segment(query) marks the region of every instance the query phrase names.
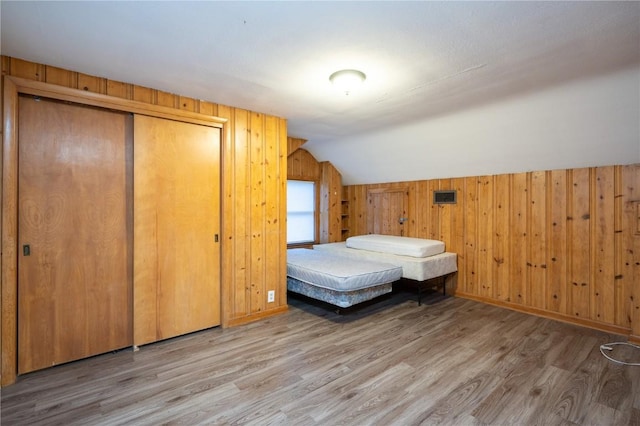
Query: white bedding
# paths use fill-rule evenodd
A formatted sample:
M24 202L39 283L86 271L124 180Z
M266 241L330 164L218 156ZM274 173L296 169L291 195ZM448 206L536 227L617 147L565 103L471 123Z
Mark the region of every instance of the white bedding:
M356 262L351 257L338 256L329 252L318 251L307 249L288 249L287 254L287 275L298 280L315 286L338 291L349 291L358 290L381 284L394 282L402 277L402 269L398 266L378 261L374 262L360 259Z
M354 249L359 249L391 254L421 258L432 256L445 252L445 244L441 241L437 240L374 234L350 237L346 239L346 247Z
M402 267L402 277L418 281L423 281L449 274L457 271L457 255L454 253L445 252L433 256L420 258L409 256L405 256L366 250L348 248L344 242L314 245L314 251L322 251L326 253L333 253L353 259L357 259L378 262L383 262Z

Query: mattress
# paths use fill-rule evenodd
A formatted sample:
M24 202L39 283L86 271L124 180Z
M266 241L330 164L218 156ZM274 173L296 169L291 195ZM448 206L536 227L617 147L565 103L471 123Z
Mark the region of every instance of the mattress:
M337 291L351 291L364 289L373 286L396 281L402 277L402 267L378 261L360 259L356 262L351 258L337 255L327 252L321 252L309 249L288 249L287 254L287 276L314 286Z
M386 283L358 290L350 291L338 291L315 286L315 285L304 282L291 277L287 277L287 289L292 292L300 294L314 299L323 301L342 308L347 308L352 306L392 292L393 288L391 283Z
M449 274L457 271L457 255L454 253L445 252L433 256L421 258L409 256L405 256L358 249L348 248L345 242L333 243L314 245L314 251L337 254L344 257L355 259L378 262L385 262L402 268L402 277L418 281L423 281Z
M445 252L445 244L441 241L437 240L374 234L356 236L347 238L346 245L349 248L366 250L385 253L422 258L436 255Z

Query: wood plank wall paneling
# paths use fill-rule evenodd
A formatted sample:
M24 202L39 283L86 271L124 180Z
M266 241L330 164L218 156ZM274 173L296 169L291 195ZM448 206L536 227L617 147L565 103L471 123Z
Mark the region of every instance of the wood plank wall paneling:
M614 322L615 281L608 286L608 278L615 275L614 269L615 265L614 247L615 231L614 222L615 218L614 203L614 168L597 168L592 175L592 199L599 200L594 205L593 216L591 220L591 232L594 236L590 254L591 272L593 279L593 285L591 291L591 319L612 323Z
M288 156L287 171L287 175L288 179L297 180L306 180L320 182L322 175L322 170L320 164L311 153L303 149L297 149L296 151Z
M477 278L479 285L480 295L489 298L494 298L494 293L493 266L494 262L493 247L493 220L494 216L493 211L493 205L494 187L493 176L483 176L478 179L478 228L477 239L483 243L478 246L478 259Z
M413 225L406 228L407 236L442 239L448 250L458 254L458 268L455 291L457 295L578 324L628 335L640 342L640 177L640 165L626 165L547 171L538 171L500 175L348 186L344 188L349 200L350 235L366 234L368 216L367 191L371 189L409 188L409 222ZM435 189L457 189L458 203L453 205L433 205L432 198Z
M264 157L264 181L265 193L264 197L267 201L265 205L264 231L265 235L265 253L272 253L276 258L278 264L286 263L286 253L281 248L282 239L286 240L286 233L282 234L280 223L286 223L286 216L281 216L282 206L286 206L286 155L277 148L280 142L280 131L279 120L272 116L265 116L263 139L267 142ZM264 296L265 310L269 310L270 306L279 306L286 303L286 290L282 291L279 281L282 277L267 270L264 285ZM276 302L266 302L268 291L274 291Z
M477 201L477 178L473 177L466 177L465 182L463 197L459 197L457 206L462 206L463 212L465 218L464 247L464 251L459 254L465 261L464 276L459 276L459 283L461 282L461 288L459 292L469 294L479 294L476 275L477 263L477 230L478 226ZM432 200L426 202L433 205ZM432 235L430 231L425 235ZM447 241L445 241L446 247L448 247ZM459 202L462 198L462 203Z
M511 251L512 254L510 266L510 295L507 300L511 302L527 305L529 304L528 283L525 266L527 261L526 257L527 237L526 216L527 212L526 185L526 174L517 174L511 176L511 185L510 192L512 197L510 215L510 219L512 234L510 239Z
M342 191L342 185L341 176L337 169L329 162L320 162L321 171L320 192L320 207L319 230L320 230L319 243L325 243L338 242L343 240Z
M287 140L287 150L288 156L290 156L295 152L303 145L308 141L305 139L300 138L288 137Z
M547 241L546 243L547 229L547 201L546 188L547 176L545 171L540 172L533 172L529 174L528 178L528 205L529 209L527 213L528 221L528 259L527 266L528 270L529 292L531 299L531 305L540 309L545 309L547 297L546 277Z
M509 265L511 265L511 258L510 241L511 237L510 216L510 203L511 199L509 191L509 181L510 177L507 175L497 175L495 179L494 216L494 238L493 245L495 268L494 278L495 282L494 286L495 290L494 297L499 300L504 301L510 301L510 274Z
M348 203L347 209L348 209L347 227L348 231L345 236L345 240L349 236L366 234L366 204L367 194L365 185L353 185L351 186L345 186L343 192Z
M286 203L282 201L286 195L286 120L236 108L217 105L218 116L229 120L226 148L223 155L223 282L232 283L223 305L223 325L231 326L248 322L286 310ZM276 303L267 303L267 290L276 290Z
M459 259L464 259L465 241L465 220L464 212L455 205L447 205L450 212L449 219L451 222L451 233L448 240L443 241L449 241L449 247L453 252L460 253ZM456 178L451 180L451 187L441 189L452 189L456 190L458 195L464 194L464 190L465 178ZM463 262L459 261L458 271L461 276L465 276L466 266ZM452 278L452 284L455 288L458 284L458 274Z
M547 309L564 314L568 313L567 295L569 290L566 285L568 270L568 263L565 257L567 250L567 181L567 172L563 170L550 171L551 175L549 184L551 193L549 199L549 213L550 230L548 242L549 255L548 262L548 298Z
M260 196L265 192L264 182L265 178L264 167L264 152L262 142L263 122L259 114L251 113L250 118L250 179L252 183L250 195L252 212L250 225L251 229L251 237L250 252L251 256L250 267L250 313L263 311L266 300L266 292L262 293L263 288L261 284L266 278L266 268L264 262L263 255L266 247L265 242L265 226L264 222L266 201Z
M568 240L570 245L568 252L570 256L570 297L571 315L589 317L590 311L590 272L590 246L591 240L590 229L590 201L591 169L573 169L571 173L571 191L569 195L569 203L570 215L567 217L570 237Z
M153 89L115 81L5 56L1 56L2 74L55 84L77 89L178 109L214 115L228 120L224 127L222 162L223 225L222 234L222 303L223 327L248 322L286 310L286 204L282 200L286 197L287 129L285 119L181 96ZM268 289L276 290L276 302L267 304L266 293Z

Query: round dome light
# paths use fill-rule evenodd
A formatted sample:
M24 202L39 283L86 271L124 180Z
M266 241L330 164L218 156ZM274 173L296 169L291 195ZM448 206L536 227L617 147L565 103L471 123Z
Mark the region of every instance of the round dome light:
M329 79L335 87L342 91L348 96L352 91L356 89L363 83L367 76L362 72L357 70L349 69L344 70L336 71L329 77Z

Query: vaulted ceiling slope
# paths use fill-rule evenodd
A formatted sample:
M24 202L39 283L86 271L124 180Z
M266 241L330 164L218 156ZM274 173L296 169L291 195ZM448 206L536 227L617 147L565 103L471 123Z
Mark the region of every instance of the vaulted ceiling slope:
M638 129L640 66L640 2L181 2L49 2L4 1L0 2L2 54L288 118L289 134L310 140L306 146L318 159L333 161L349 184L516 171L527 169L595 165L599 161L640 162L640 138ZM368 76L361 90L348 96L334 90L327 79L332 72L346 68L360 69ZM604 145L618 144L615 157L595 148L597 136ZM539 127L553 117L552 129L539 133ZM590 134L586 147L574 139ZM509 119L517 129L503 130ZM543 145L540 152L526 144ZM558 153L552 149L560 145L567 148Z

